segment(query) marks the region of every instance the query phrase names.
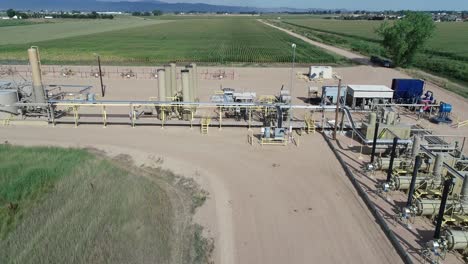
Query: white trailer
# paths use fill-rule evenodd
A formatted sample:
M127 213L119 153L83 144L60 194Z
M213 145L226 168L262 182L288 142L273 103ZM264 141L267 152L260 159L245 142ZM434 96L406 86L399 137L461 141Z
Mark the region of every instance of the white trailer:
M367 109L373 104L390 102L393 97L394 91L390 88L386 86L382 85L348 85L346 97L346 104L354 108L359 107L363 109Z

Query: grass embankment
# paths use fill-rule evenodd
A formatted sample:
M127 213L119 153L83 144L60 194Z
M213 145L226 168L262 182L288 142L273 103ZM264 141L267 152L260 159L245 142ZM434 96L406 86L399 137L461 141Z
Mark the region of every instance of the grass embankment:
M452 81L458 82L461 89L452 89L457 93L467 98L468 88L468 44L468 23L439 23L434 34L423 51L417 54L411 66L448 79ZM317 19L289 19L284 21L273 20L269 20L269 22L294 31L311 39L332 45L355 51L368 56L375 55L389 57L385 50L380 43L380 39L374 31L379 26L381 22L373 21L349 21Z
M135 168L125 156L111 160L84 150L41 147L30 148L5 145L0 145L0 221L1 225L0 252L0 263L208 263L212 243L201 236L202 229L191 221L194 210L203 203L206 196L192 181L174 175L161 169Z
M77 64L95 64L94 53L99 53L104 64L151 65L160 64L174 61L179 63L196 62L203 64L239 64L249 65L285 63L290 64L292 60L292 42L297 44L296 63L344 64L349 63L346 59L327 52L319 48L312 46L285 33L265 25L253 19L247 18L209 18L207 19L180 19L173 21L150 19L140 21L149 21L154 23L167 22L162 24L155 24L118 30L114 30L96 34L87 34L69 37L66 33L51 33L47 30L47 36L55 39L50 41L39 41L25 40L21 43L7 43L0 41L0 47L3 51L0 55L0 61L27 61L26 50L31 45L40 46L42 63ZM45 33L47 29L43 28L34 34ZM73 25L61 24L64 30ZM58 38L62 34L64 38Z

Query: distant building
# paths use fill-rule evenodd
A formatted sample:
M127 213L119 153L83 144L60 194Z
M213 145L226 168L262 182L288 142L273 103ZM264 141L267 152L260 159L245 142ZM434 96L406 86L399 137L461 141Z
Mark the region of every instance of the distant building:
M53 17L51 16L45 16L44 19L53 19Z

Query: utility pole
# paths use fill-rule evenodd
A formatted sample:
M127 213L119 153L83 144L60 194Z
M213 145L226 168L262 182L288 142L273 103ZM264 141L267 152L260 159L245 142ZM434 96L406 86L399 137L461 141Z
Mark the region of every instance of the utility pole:
M99 73L101 89L101 96L104 97L105 95L105 87L103 83L102 71L101 66L100 55L96 54L94 55L97 56L98 64Z
M342 81L341 77L337 77L339 78L338 87L337 101L336 105L335 122L334 126L333 139L336 140L337 138L337 132L338 124L339 112L341 96L341 89Z
M296 44L293 43L291 47L292 47L293 51L293 56L290 80L290 94L291 98L289 111L288 116L288 129L292 128L291 127L291 119L293 114L292 105L293 95L292 97L293 83L294 74L295 64L295 60Z

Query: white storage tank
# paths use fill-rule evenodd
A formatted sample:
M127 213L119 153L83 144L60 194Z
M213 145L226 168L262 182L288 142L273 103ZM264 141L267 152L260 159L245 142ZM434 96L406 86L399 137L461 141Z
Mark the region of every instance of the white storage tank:
M16 90L0 90L0 112L5 112L13 114L18 114L18 106L13 105L18 102L18 94Z
M330 66L310 66L309 73L309 78L312 79L331 79L333 78L333 74L332 67Z

